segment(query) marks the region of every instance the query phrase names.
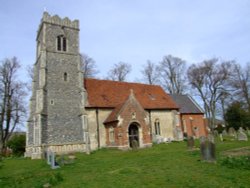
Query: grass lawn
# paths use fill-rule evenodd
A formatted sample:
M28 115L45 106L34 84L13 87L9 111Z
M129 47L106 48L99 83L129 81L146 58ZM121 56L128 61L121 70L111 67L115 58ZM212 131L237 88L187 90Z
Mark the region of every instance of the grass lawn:
M105 187L109 188L114 187L116 188L121 187L195 187L250 187L250 169L243 168L250 165L250 161L244 162L239 161L236 166L232 165L227 165L228 161L225 162L225 158L222 154L224 151L236 148L250 146L250 142L229 141L221 142L216 142L217 154L217 163L209 163L200 161L200 154L199 150L191 151L187 151L186 142L176 142L168 144L163 144L155 145L151 148L134 151L123 151L107 149L102 149L98 151L94 152L90 155L82 154L77 154L74 163L65 165L58 169L53 170L48 166L44 160L33 160L22 158L11 158L3 160L0 164L0 187L22 187L26 188L35 187L43 187L46 183L51 185L51 187L64 187L68 188L79 187L83 187L100 188Z

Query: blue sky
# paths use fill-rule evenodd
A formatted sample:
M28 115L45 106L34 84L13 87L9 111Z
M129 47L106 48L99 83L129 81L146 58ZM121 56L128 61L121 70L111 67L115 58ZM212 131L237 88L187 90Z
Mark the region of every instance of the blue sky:
M80 20L80 51L86 53L96 61L97 67L100 71L99 77L104 78L112 65L121 61L132 64L132 72L129 77L129 81L133 81L141 77L140 71L148 59L154 62L159 62L164 55L172 54L185 60L189 63L196 63L211 57L219 57L226 60L235 60L242 64L250 61L250 1L246 0L229 1L227 0L206 0L202 1L194 0L98 0L76 0L72 1L66 0L0 0L0 58L1 60L7 57L17 56L24 67L35 62L36 33L42 14L45 8L51 15L57 14L61 17L67 17Z

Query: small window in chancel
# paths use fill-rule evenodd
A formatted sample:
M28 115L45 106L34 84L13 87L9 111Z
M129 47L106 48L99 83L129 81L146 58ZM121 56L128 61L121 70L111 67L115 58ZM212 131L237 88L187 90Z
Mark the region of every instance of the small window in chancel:
M161 135L160 124L160 123L159 119L156 119L155 122L155 134L157 135Z

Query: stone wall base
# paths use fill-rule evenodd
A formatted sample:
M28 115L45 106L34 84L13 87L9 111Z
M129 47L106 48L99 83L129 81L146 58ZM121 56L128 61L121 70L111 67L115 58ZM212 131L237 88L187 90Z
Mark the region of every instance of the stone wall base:
M41 159L43 158L46 151L49 151L54 152L57 154L67 154L77 152L87 152L86 144L65 144L63 145L50 145L34 146L26 147L25 157L31 157L31 159Z
M116 148L122 150L127 150L132 149L128 146L130 145L125 145L123 146L107 146L107 148ZM140 148L143 148L152 147L152 143L145 143L147 144L140 145L139 149Z

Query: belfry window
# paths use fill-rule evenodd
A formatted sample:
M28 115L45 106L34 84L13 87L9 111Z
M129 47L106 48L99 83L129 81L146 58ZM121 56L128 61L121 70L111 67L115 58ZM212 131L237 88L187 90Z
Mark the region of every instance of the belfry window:
M57 37L57 50L60 51L66 51L67 49L67 42L66 37L65 37L62 35L58 36Z
M68 76L66 72L64 74L64 81L68 81Z
M66 51L66 39L67 38L63 37L63 51Z
M160 127L160 123L159 119L156 119L154 125L155 123L155 135L161 135Z

